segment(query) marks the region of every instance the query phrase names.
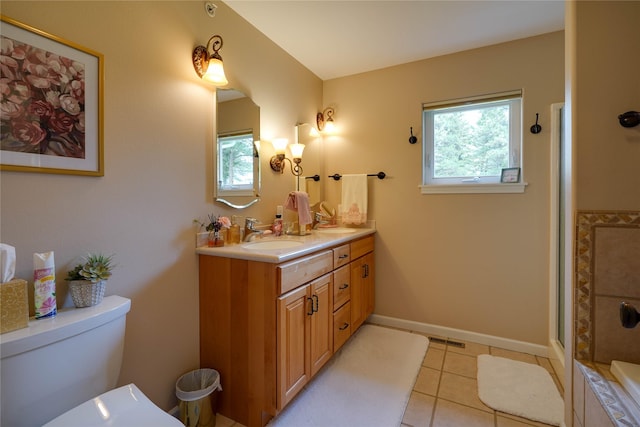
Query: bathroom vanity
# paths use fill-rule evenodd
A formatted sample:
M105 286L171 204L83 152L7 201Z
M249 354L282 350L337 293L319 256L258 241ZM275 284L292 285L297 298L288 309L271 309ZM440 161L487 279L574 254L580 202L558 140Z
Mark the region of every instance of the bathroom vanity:
M374 229L335 229L331 231L315 231L309 236L286 237L218 248L199 248L200 366L219 370L223 389L218 399L218 412L249 427L264 426L289 403L360 326L373 311L375 278L374 253Z

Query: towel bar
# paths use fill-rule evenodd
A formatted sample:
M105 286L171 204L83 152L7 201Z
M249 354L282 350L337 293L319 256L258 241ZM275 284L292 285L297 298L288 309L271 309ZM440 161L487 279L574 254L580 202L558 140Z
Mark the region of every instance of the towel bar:
M371 174L367 174L367 176L372 177L374 176L379 178L381 180L385 178L386 176L387 175L383 172L377 172L379 173ZM327 177L332 178L336 181L340 180L342 176L342 175L336 173Z

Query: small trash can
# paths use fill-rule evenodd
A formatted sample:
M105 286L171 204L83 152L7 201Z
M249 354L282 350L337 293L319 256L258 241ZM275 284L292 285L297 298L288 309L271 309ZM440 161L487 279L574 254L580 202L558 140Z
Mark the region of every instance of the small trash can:
M180 421L187 427L214 427L216 422L217 402L217 393L222 390L219 373L213 369L204 368L189 372L180 377L176 383L176 395L179 400Z

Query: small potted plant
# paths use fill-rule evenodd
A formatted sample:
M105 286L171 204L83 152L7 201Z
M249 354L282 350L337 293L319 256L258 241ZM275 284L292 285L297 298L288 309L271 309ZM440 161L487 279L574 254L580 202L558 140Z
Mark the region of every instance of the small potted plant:
M193 220L195 224L197 224L201 227L206 227L205 230L209 232L208 241L208 246L211 247L224 246L225 239L221 232L222 228L227 229L231 227L231 222L228 217L222 216L216 216L212 214L207 215L209 219L209 223L205 225L205 224L196 219Z
M79 308L93 306L99 304L103 298L106 285L106 281L112 274L113 266L113 255L108 256L101 254L89 254L81 259L83 262L79 264L72 270L68 272L66 280L68 281L70 293L75 306Z

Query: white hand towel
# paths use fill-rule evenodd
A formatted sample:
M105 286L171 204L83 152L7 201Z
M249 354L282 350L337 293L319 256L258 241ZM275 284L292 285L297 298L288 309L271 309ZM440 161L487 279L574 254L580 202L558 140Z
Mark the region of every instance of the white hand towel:
M342 175L342 191L341 214L343 224L351 224L358 225L366 223L367 219L367 206L368 202L367 183L367 174L357 174L349 175Z

